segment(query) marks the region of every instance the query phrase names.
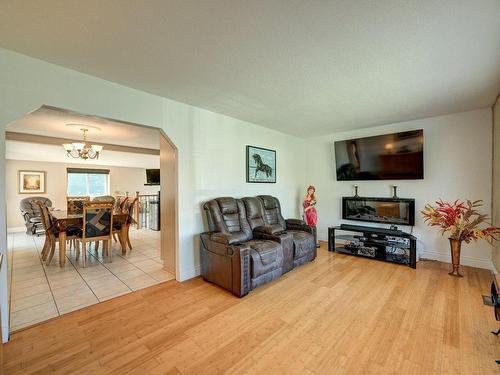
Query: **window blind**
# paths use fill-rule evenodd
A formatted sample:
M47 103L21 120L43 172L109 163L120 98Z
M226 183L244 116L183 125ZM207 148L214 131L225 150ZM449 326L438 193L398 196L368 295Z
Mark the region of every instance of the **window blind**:
M109 174L111 170L107 169L100 169L80 168L67 168L67 173L71 173L90 174Z

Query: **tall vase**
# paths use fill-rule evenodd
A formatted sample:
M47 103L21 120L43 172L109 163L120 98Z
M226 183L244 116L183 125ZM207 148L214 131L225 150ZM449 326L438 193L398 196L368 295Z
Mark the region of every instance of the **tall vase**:
M459 273L461 246L462 242L463 241L450 238L449 238L451 250L451 254L453 270L449 274L449 275L458 277L462 277L464 276Z

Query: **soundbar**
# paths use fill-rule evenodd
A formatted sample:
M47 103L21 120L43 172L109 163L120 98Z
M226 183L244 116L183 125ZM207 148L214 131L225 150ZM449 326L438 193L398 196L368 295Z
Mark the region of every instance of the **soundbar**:
M366 226L362 226L346 224L341 224L340 227L341 230L353 231L357 232L370 233L375 233L382 234L390 236L399 236L406 233L400 230L396 230L381 228L370 227Z

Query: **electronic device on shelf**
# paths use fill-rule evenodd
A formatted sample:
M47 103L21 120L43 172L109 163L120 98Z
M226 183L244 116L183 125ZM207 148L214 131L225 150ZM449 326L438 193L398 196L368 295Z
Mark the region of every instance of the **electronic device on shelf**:
M382 228L379 228L364 226L345 224L341 224L339 228L339 229L351 231L367 233L380 234L384 234L384 235L396 237L403 233L405 233L400 230L394 230Z
M379 223L388 224L393 224L392 227L396 225L406 225L413 226L415 223L415 200L410 198L400 198L396 197L388 198L352 196L350 197L342 197L342 219L348 220Z
M345 224L339 226L328 228L328 250L351 255L360 256L396 263L404 264L416 269L416 239L413 235L400 230ZM347 235L343 234L335 236L338 231L345 231L358 233L362 234ZM347 241L343 244L337 243L337 241Z

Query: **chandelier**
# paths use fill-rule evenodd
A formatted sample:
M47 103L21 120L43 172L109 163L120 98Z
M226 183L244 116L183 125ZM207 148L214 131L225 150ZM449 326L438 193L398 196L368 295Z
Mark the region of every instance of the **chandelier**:
M98 145L92 145L87 143L86 134L89 129L82 128L81 131L83 131L83 143L76 142L69 144L63 144L63 146L66 151L68 157L72 157L76 159L80 158L84 160L91 159L98 159L101 152L104 146Z

